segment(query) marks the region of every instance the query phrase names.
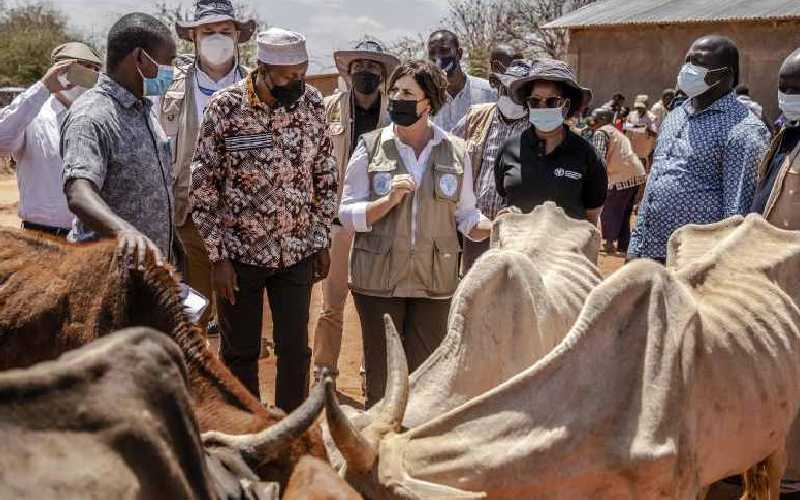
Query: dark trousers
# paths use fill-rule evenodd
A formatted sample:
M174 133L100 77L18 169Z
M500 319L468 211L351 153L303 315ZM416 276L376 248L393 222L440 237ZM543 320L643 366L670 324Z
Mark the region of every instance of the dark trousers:
M280 270L271 270L239 263L233 263L239 287L234 305L220 297L218 301L218 314L221 338L220 357L238 379L256 396L260 398L259 379L259 364L263 309L263 293L267 290L274 328L273 335L277 357L277 375L275 393L275 405L287 412L291 412L303 402L307 395L311 353L308 344L308 322L313 273L312 259L309 258L291 267Z
M389 313L400 336L408 362L410 373L417 369L433 352L440 344L445 336L451 299L397 298L376 297L353 293L354 303L359 315L362 329L364 360L364 366L366 373L366 407L369 408L382 399L386 389L387 361L384 315Z
M633 210L636 195L639 189L638 186L619 190L608 190L607 197L602 209L601 216L602 236L608 243L617 242L617 250L620 252L627 252L631 236L630 225L630 221Z

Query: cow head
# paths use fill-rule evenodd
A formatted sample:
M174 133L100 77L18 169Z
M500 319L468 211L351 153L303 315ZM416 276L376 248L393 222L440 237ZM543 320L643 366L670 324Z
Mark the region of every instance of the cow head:
M386 394L379 407L369 413L370 417L366 424L359 426L354 425L345 414L338 402L333 384L329 379L325 384L326 406L326 417L331 436L346 462L344 476L359 492L369 498L418 498L416 493L409 491L399 484L381 477L378 465L381 441L391 434L400 433L409 395L408 366L401 340L389 315L385 315L385 320L387 355L387 375ZM460 491L449 487L428 484L426 488L431 496L441 498L482 498L480 494Z

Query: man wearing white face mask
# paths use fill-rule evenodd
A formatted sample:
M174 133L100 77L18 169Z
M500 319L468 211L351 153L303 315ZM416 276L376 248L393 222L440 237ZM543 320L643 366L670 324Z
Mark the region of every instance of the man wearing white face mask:
M762 214L770 222L780 228L792 230L800 230L800 211L796 209L795 193L800 192L800 161L798 157L800 153L800 49L793 52L784 62L780 70L778 99L780 108L785 118L785 123L773 140L770 148L759 168L759 184L750 211Z
M52 66L41 80L32 86L0 112L0 152L10 153L17 165L17 182L20 195L19 212L23 228L45 232L52 235L66 237L71 227L74 216L69 210L61 185L62 161L59 154L60 126L69 107L87 89L74 84L67 79L72 65L78 65L86 69L83 74L92 75L100 70L102 62L92 49L83 43L71 42L55 48L51 55Z
M527 105L530 124L522 133L511 136L501 147L494 168L496 189L507 207L515 207L526 213L547 201L553 201L571 217L596 223L606 198L608 181L606 169L593 146L566 126L565 121L576 115L583 106L584 99L591 95L589 91L579 86L573 69L562 60L540 59L534 62L528 75L511 83L509 93L515 103Z
M504 71L492 74L489 79L490 84L497 90L499 97L498 102L474 105L453 130L451 134L466 140L467 153L474 168L473 177L478 209L491 221L503 207L503 198L498 194L495 184L494 165L501 146L509 137L521 133L530 126L528 119L528 111L524 106L514 102L509 95L509 88L513 82L528 75L531 68L530 62L521 59L512 61ZM474 263L489 247L489 240L477 241L464 239L461 274L465 275Z
M756 186L756 168L766 149L769 135L767 128L736 97L733 91L739 80L739 53L734 41L720 36L707 36L699 39L691 46L678 76L678 86L689 98L670 113L662 124L654 153L651 171L628 253L629 258L647 257L664 263L668 239L674 231L687 224L711 224L733 215L748 213Z
M201 0L196 3L195 21L178 21L175 28L179 38L195 43L195 56L184 56L176 60L174 78L160 103L160 122L170 140L172 156L172 169L174 177L175 217L178 234L186 252L185 279L189 285L207 297L212 297L211 276L211 267L206 249L190 215L192 209L191 184L191 163L208 99L217 91L237 83L247 74L247 69L239 65L237 59L237 44L247 42L253 35L256 25L254 21L239 21L235 19L234 8L228 0ZM214 308L207 308L199 323L204 327L208 322Z

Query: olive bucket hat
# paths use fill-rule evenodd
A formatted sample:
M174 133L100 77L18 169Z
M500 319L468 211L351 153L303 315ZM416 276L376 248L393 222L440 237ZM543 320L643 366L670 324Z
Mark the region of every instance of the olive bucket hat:
M239 33L238 43L244 43L250 40L257 27L255 20L240 21L235 18L235 11L230 0L198 0L195 5L195 13L193 21L176 21L175 28L178 35L182 40L192 41L190 34L193 29L201 25L227 21L231 21L235 24L236 28Z
M591 95L591 90L584 88L579 85L573 68L564 61L553 59L536 59L533 63L527 76L514 81L509 88L510 97L518 104L525 105L527 99L530 94L530 90L535 81L544 81L559 82L566 86L574 102L571 107L577 109L583 106L583 101Z

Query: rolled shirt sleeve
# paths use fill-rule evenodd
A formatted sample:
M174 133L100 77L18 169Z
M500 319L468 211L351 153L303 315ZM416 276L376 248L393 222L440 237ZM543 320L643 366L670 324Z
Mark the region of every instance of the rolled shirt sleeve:
M62 128L60 147L64 167L62 178L65 190L69 182L76 179L84 179L92 182L99 191L103 188L108 170L109 146L107 137L102 131L99 125L86 116L74 116L70 115Z
M482 220L489 220L480 211L477 207L476 198L473 187L473 178L471 162L469 156L465 155L463 163L464 172L462 190L455 214L458 229L464 236L473 241L481 241L481 239L474 239L469 234L476 225Z
M734 134L730 139L724 152L722 169L723 181L723 208L724 218L739 214L743 215L748 213L754 197L756 187L758 166L768 148L769 142L767 127L760 127L759 130L749 130Z
M362 138L353 152L346 169L341 203L339 209L339 217L343 226L350 231L363 232L368 232L373 229L367 223L366 214L369 203L368 154L365 143Z

